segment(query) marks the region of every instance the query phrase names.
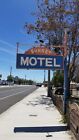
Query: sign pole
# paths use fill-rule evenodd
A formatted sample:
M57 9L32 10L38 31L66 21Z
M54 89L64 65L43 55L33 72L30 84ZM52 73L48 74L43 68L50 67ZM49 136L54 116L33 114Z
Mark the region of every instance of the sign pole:
M51 93L50 88L50 70L48 70L48 95L46 96L50 97L50 91Z
M50 69L48 69L48 95L46 96L50 97L50 91L51 93L50 88ZM50 36L49 38L49 50L50 48Z
M64 102L63 106L64 110L64 116L66 114L67 110L67 99L68 101L67 96L68 96L67 93L68 95L67 90L67 86L68 82L67 84L68 80L67 82L68 77L68 73L67 64L67 29L65 29L64 40L64 44L63 42L64 48Z
M46 82L45 77L45 69L44 72L44 78L43 83L45 88L45 80Z
M17 49L16 53L18 53L19 43L18 41L17 43Z
M67 72L68 74L67 65L67 60L65 56L64 61L64 116L66 114L67 110Z

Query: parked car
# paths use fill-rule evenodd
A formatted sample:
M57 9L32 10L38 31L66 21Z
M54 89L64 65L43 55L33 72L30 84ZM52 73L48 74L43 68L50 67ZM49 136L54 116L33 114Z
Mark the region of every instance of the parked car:
M42 85L42 83L36 83L36 87L37 86L41 87Z
M59 95L63 95L64 90L63 87L57 87L55 91L55 94Z
M7 80L0 80L0 85L8 85L8 84Z
M79 90L79 83L76 84L76 89Z

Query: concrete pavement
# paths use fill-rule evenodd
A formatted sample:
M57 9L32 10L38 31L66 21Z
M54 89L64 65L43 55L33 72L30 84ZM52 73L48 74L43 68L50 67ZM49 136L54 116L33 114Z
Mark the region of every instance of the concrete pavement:
M61 120L62 120L62 116L60 114L57 109L52 102L50 98L47 97L47 89L43 87L41 87L39 88L31 94L26 97L21 101L17 103L5 112L4 113L0 115L0 139L3 140L71 140L73 139L71 133L68 131L64 131L59 127L64 126L66 125L64 124L63 124ZM24 132L14 133L14 128L17 128L27 127L25 134ZM57 130L58 126L60 130L60 131ZM52 131L48 131L49 129L49 127ZM41 127L45 128L46 129L41 129L43 128ZM45 131L43 132L42 130L43 130ZM56 131L53 131L54 129ZM47 128L48 126L48 130Z

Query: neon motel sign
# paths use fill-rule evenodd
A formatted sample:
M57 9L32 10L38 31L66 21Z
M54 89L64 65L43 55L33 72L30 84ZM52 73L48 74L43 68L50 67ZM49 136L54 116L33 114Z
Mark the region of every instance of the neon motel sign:
M52 69L50 70L57 69L63 69L63 56L60 56L52 55L50 52L49 55L45 54L37 54L39 53L33 54L33 50L31 55L29 51L27 51L27 52L23 54L19 54L18 52L17 56L17 60L16 67L19 69ZM47 52L46 50L45 52Z

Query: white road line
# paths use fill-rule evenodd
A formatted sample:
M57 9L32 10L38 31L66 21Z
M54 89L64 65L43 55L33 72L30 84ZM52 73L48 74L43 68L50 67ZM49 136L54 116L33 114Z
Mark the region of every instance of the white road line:
M21 92L18 92L19 93L13 94L13 95L9 95L10 96L2 97L2 98L0 98L0 100L3 100L7 98L14 96L24 92L28 90L21 91ZM29 89L28 89L29 90Z

